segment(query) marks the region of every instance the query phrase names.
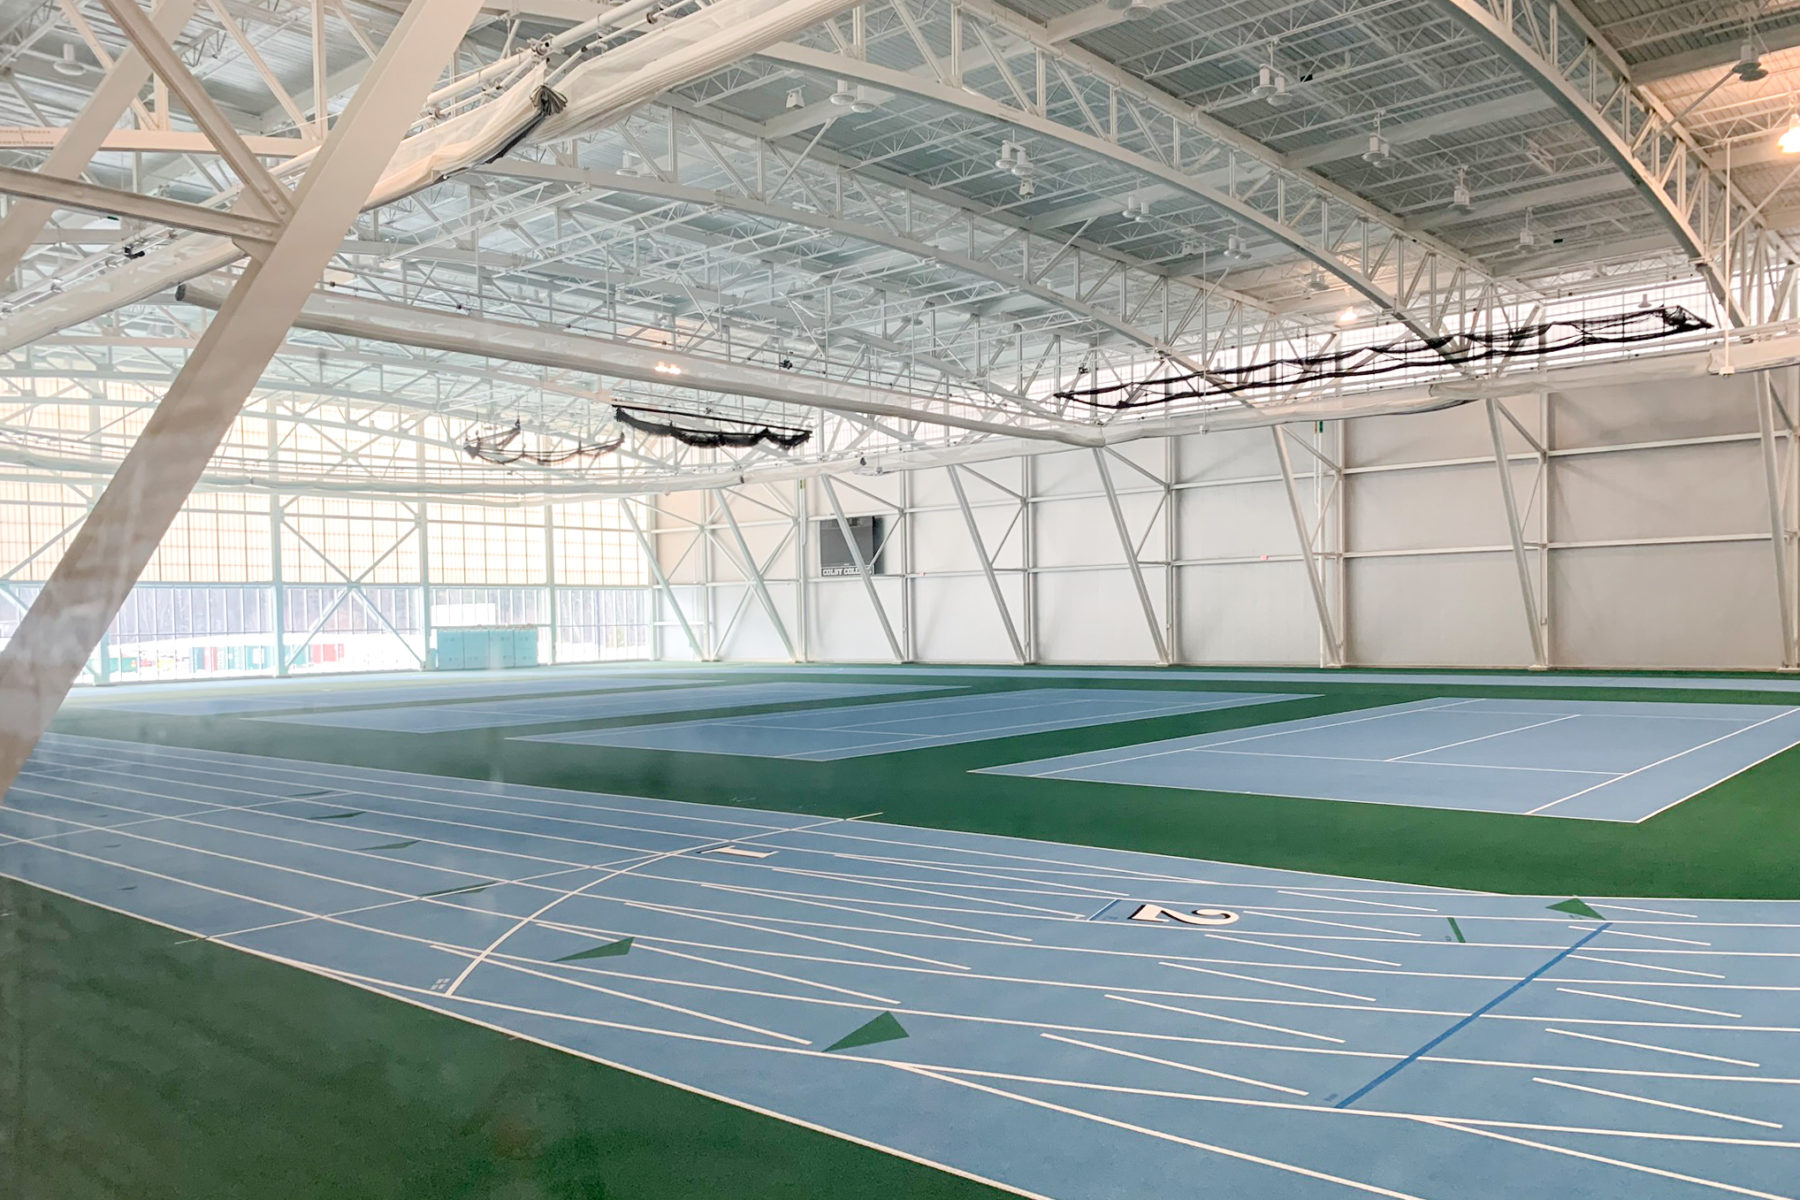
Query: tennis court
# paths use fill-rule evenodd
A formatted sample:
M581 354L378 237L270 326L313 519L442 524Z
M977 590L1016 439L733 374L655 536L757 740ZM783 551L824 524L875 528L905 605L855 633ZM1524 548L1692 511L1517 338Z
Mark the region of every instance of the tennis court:
M832 708L543 735L524 740L815 761L830 761L1036 733L1301 699L1295 694L1063 688L1035 689Z
M349 709L257 718L268 721L324 727L412 733L458 732L471 730L818 701L859 699L873 696L942 691L946 688L927 684L871 684L773 681L735 684L677 684L649 681L626 690L581 696L532 697L503 701Z
M988 773L1159 787L1614 821L1640 822L1800 742L1800 709L1767 705L1506 699L1431 699L1348 713L988 768Z

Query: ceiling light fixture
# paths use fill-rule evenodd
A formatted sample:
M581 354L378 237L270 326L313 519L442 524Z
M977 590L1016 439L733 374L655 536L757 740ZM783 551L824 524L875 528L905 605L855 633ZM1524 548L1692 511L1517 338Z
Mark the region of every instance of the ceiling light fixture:
M1800 153L1800 111L1790 116L1789 126L1780 136L1777 143L1779 149L1786 154L1793 154Z
M1730 70L1741 82L1755 82L1766 78L1769 73L1760 60L1760 54L1754 39L1746 38L1739 46L1739 59Z
M1361 156L1364 161L1374 167L1384 166L1393 159L1391 143L1381 133L1381 115L1377 113L1374 128L1369 137L1368 148Z
M1460 211L1467 212L1472 211L1474 205L1471 191L1467 182L1467 167L1458 167L1457 180L1453 188L1452 207Z
M842 107L851 107L857 99L857 92L847 80L837 79L835 89L829 98L830 103Z
M1336 319L1336 323L1341 326L1347 326L1355 323L1359 318L1360 314L1355 307L1347 307L1340 312Z
M1304 285L1307 291L1314 293L1322 293L1330 290L1330 285L1320 270L1315 268L1305 278Z
M1223 256L1231 261L1248 261L1251 256L1245 245L1242 237L1238 233L1233 233L1228 236Z
M1527 208L1524 223L1520 231L1517 244L1519 249L1529 249L1535 247L1537 240L1536 235L1531 226L1532 209Z
M1122 214L1125 219L1136 223L1140 223L1146 220L1149 214L1149 205L1138 192L1134 191L1127 196Z
M654 365L654 371L660 374L675 376L679 376L682 372L681 368L677 365L661 361L657 361Z
M1002 143L998 156L993 165L996 170L1011 173L1019 147L1009 138Z
M1010 169L1013 174L1022 180L1027 180L1033 178L1037 172L1037 166L1029 160L1026 147L1022 144L1015 144L1012 163Z
M52 63L52 69L58 74L68 77L78 77L86 72L86 66L77 59L75 45L71 43L65 43L62 48L61 57Z
M1288 91L1288 82L1286 76L1271 63L1259 67L1258 82L1251 88L1250 95L1254 98L1263 100L1275 107L1281 107L1288 103L1291 98Z

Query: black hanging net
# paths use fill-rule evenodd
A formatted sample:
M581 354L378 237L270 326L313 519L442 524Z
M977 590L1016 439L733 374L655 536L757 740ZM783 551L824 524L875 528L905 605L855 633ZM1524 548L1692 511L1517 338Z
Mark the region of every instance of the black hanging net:
M471 435L464 443L464 450L471 458L490 463L505 465L526 462L541 466L559 465L576 459L596 457L613 452L623 444L623 438L597 442L586 442L553 451L531 451L522 444L522 425L517 420L512 428L495 433Z
M1110 410L1125 410L1187 400L1205 400L1262 389L1287 388L1318 381L1376 376L1412 368L1464 364L1559 353L1587 346L1625 344L1663 339L1713 327L1684 308L1674 306L1636 310L1616 315L1545 322L1506 330L1403 338L1388 343L1302 357L1276 359L1243 367L1216 367L1201 371L1164 369L1148 378L1055 392L1058 399Z
M807 442L813 436L810 429L765 425L723 417L677 413L654 409L617 407L614 412L621 423L640 432L673 438L687 445L704 448L750 448L763 443L785 450L791 450ZM667 419L672 417L683 417L707 422L709 426L694 426ZM722 425L734 428L717 428Z

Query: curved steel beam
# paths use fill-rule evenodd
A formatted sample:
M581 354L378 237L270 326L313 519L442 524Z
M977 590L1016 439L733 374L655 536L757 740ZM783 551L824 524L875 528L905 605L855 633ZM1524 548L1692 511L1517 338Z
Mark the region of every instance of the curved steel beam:
M1623 60L1580 16L1553 0L1437 0L1477 36L1541 90L1595 144L1653 210L1736 326L1756 319L1745 307L1745 289L1734 292L1728 257L1730 241L1750 236L1778 249L1792 262L1792 249L1763 224L1756 211L1709 160L1688 132L1653 99L1633 85Z
M1457 289L1464 297L1499 283L1480 265L1308 171L1289 167L1281 156L1225 128L1182 102L1074 47L1055 44L1045 27L979 0L958 0L954 16L968 28L956 42L987 47L987 56L966 71L921 49L918 69L900 70L814 47L783 43L762 50L758 56L825 77L841 78L911 97L1055 142L1157 181L1277 241L1421 335L1436 332L1448 306L1421 290L1435 263L1461 275ZM1021 83L997 43L1022 44L1036 66Z

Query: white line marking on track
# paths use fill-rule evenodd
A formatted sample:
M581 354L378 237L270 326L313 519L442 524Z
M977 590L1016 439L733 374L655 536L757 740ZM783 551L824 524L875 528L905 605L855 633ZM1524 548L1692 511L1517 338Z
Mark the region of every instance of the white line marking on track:
M1307 892L1288 890L1278 890L1278 894L1313 900L1323 900L1331 902L1348 902L1365 904L1380 907L1407 910L1430 914L1435 914L1439 911L1434 908L1381 901L1370 900L1354 896L1343 896L1321 892Z
M1615 928L1608 931L1611 935L1626 937L1631 937L1646 940L1652 940L1710 948L1712 943L1697 940L1646 934L1622 930Z
M1726 976L1714 973L1689 970L1639 962L1631 962L1578 953L1568 956L1571 958L1610 965L1625 966L1640 969L1664 972L1715 980L1724 980Z
M1698 1185L1765 1200L1795 1200L1792 1195L1785 1196L1621 1160L1574 1149L1498 1133L1494 1130L1476 1127L1471 1123L1439 1118L1422 1118L1427 1123L1474 1135L1508 1142L1550 1152Z
M1077 1046L1087 1049L1181 1070L1197 1073L1238 1083L1296 1096L1306 1096L1310 1094L1306 1091L1253 1079L1195 1065L1150 1056L1050 1033L1043 1033L1039 1035L1044 1039Z
M1194 972L1246 981L1273 987L1290 988L1296 990L1374 1003L1376 998L1278 981L1275 981L1176 962L1162 961L1158 965Z
M1233 942L1280 950L1290 953L1308 954L1387 967L1400 968L1403 964L1387 960L1383 960L1316 950L1304 947L1264 942L1244 937L1214 932L1210 932L1204 936Z
M1760 1069L1761 1064L1756 1062L1632 1041L1612 1038L1551 1027L1546 1027L1545 1032L1562 1036L1647 1050L1683 1057Z
M1293 1029L1277 1025L1253 1021L1148 1001L1132 997L1108 994L1107 999L1181 1014L1199 1016L1231 1024L1271 1031L1341 1045L1346 1044L1344 1039Z
M1784 1128L1782 1124L1708 1109L1659 1100L1540 1077L1533 1077L1534 1083L1640 1103L1673 1110L1714 1117L1721 1119L1778 1130Z
M1636 997L1622 996L1586 991L1565 987L1557 987L1559 992L1609 1000L1624 1002L1730 1018L1740 1018L1741 1014L1658 1001L1647 1000Z

